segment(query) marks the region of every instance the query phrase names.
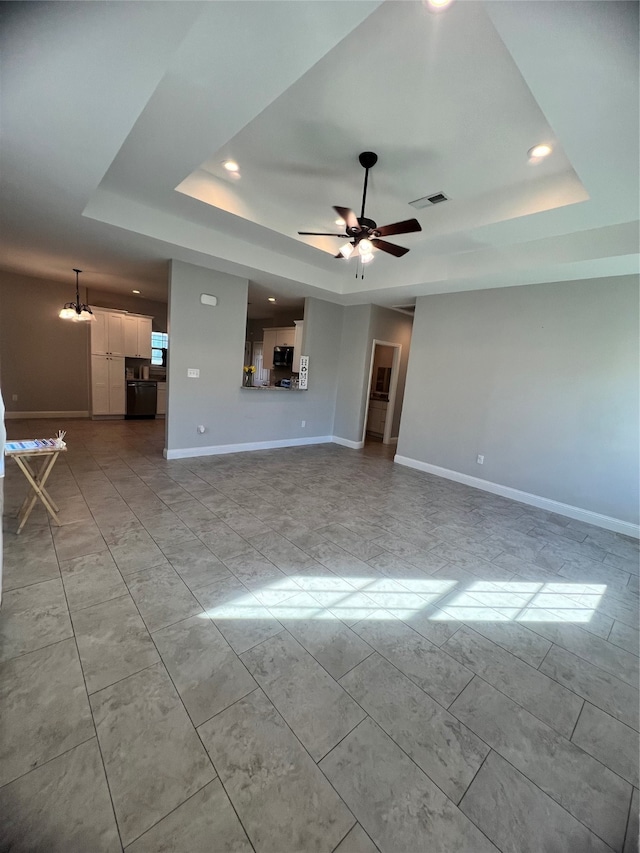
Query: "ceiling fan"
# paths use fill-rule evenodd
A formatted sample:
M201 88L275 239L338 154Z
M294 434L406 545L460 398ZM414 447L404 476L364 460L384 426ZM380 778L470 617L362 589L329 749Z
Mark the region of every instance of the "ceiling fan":
M379 157L373 152L362 152L359 156L359 161L365 172L361 214L358 218L350 208L334 206L335 210L346 225L346 233L306 232L298 232L299 235L339 237L350 240L334 257L347 259L355 254L363 263L367 263L373 259L373 249L375 248L400 258L410 250L379 238L395 235L421 231L421 225L415 218L383 226L377 226L376 222L365 217L365 209L369 171L376 163Z

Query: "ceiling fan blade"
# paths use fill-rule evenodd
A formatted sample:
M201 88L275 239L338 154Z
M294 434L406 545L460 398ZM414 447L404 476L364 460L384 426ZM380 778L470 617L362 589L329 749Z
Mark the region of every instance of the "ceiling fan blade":
M334 206L333 208L346 224L347 230L360 230L360 225L355 214L351 209L343 207Z
M374 246L374 247L390 254L396 257L401 257L407 253L409 249L386 241L375 238L371 238L371 242Z
M296 232L300 235L326 236L331 236L345 238L349 239L349 235L345 234L330 233L322 232Z
M420 224L416 218L376 228L375 231L381 236L389 236L421 231L422 229Z

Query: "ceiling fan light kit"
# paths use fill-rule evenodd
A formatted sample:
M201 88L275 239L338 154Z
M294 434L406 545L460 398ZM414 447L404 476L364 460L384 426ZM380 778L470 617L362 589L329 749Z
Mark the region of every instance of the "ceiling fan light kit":
M409 249L381 239L381 237L417 232L422 230L419 221L412 219L378 227L375 221L365 217L365 210L369 170L379 161L375 152L362 152L359 156L360 165L365 169L361 213L359 218L350 208L333 206L339 218L345 225L345 233L309 232L297 232L303 236L334 236L351 241L344 245L334 257L341 259L348 259L355 255L357 260L365 264L374 259L373 249L377 249L396 257L401 257L407 253Z

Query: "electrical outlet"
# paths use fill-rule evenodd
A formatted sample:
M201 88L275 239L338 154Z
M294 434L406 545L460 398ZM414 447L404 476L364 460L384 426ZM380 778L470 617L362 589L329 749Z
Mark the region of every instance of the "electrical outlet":
M199 378L200 373L199 369L193 368L188 368L187 373L187 377L190 378Z
M306 420L302 420L301 422L301 426L302 428L306 427Z
M484 455L480 455L480 453L477 457L477 463L481 465L484 464Z
M12 396L12 400L13 402L17 402L18 400L18 396L17 394L13 394Z

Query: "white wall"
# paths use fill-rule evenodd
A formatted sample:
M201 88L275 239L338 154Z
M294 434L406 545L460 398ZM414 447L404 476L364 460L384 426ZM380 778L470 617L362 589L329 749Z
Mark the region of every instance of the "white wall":
M403 416L397 452L400 456L483 479L631 523L638 522L638 428L639 424L638 279L634 276L610 278L428 296L417 300ZM477 453L486 456L483 467L476 463Z
M245 338L248 280L173 260L170 267L169 318L168 406L166 447L169 456L196 455L220 451L225 448L249 449L254 443L271 442L291 443L332 435L335 407L335 381L338 365L338 346L343 308L320 300L308 299L305 308L305 353L310 357L309 390L305 392L252 391L241 388ZM201 293L217 296L218 304L215 308L201 305ZM200 379L187 379L187 368L199 368ZM200 436L195 429L201 423L208 430Z

